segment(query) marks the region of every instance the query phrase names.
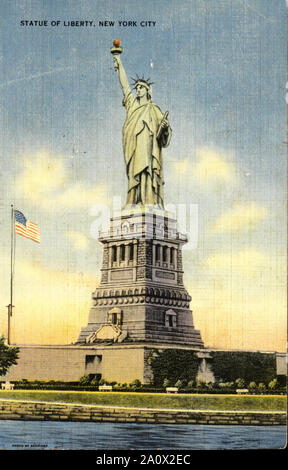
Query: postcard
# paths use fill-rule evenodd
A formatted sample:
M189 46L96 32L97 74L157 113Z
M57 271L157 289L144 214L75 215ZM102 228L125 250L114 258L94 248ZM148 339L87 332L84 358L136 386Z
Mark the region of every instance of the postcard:
M1 224L0 247L0 450L84 450L103 451L97 464L131 465L122 452L142 451L143 463L164 464L173 456L182 464L190 464L192 450L283 449L286 445L286 379L287 375L286 250L287 146L286 123L287 90L286 5L284 0L157 0L113 2L94 1L3 0L0 8L1 42L0 92L1 100L0 212Z

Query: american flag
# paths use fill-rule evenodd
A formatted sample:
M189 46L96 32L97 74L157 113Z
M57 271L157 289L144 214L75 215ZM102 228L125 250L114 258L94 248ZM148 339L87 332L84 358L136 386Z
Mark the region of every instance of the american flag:
M40 236L39 229L38 225L35 224L31 222L27 221L26 217L20 211L16 210L14 211L15 223L15 232L20 235L27 238L31 239L36 242L40 244Z

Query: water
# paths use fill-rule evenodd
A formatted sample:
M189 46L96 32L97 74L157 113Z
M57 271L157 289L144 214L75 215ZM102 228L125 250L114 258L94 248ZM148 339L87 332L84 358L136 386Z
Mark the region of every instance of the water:
M115 450L157 450L179 450L183 449L194 450L242 449L276 449L283 448L286 443L286 426L232 426L155 424L151 425L144 424L72 422L34 421L20 421L9 420L0 422L0 449L12 450L41 449L85 450L100 450L104 449Z

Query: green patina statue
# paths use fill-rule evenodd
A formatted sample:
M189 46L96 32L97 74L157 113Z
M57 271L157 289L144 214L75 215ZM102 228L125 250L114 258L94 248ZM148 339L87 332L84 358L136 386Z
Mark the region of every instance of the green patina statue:
M127 204L153 205L162 208L164 207L163 190L162 148L169 145L171 137L171 129L167 118L169 113L167 111L164 116L159 107L152 102L151 85L148 80L138 78L134 80L134 88L137 94L133 94L119 55L122 51L119 40L115 40L111 52L114 56L114 67L118 72L119 79L124 95L123 104L125 107L127 116L123 128L123 148L128 179L128 187Z

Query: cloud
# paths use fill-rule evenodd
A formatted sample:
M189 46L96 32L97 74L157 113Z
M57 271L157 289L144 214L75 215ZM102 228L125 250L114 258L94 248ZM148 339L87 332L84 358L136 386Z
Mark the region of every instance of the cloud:
M15 185L18 196L31 202L43 209L50 212L61 211L68 209L79 209L97 203L107 204L107 184L103 183L91 188L87 188L86 185L80 182L75 183L69 175L63 161L63 157L51 155L45 150L32 155L24 160L22 172L16 178Z
M269 282L256 286L251 283L236 282L230 285L217 281L209 288L205 285L192 284L190 292L193 298L193 310L195 327L200 330L206 346L212 346L236 349L252 349L286 351L286 341L287 321L286 314L287 308L285 287L269 288Z
M58 157L53 157L43 150L34 155L32 155L28 158L25 158L23 164L23 170L16 179L16 186L21 195L27 198L38 198L41 200L45 197L46 193L56 190L63 186L67 178L66 171L63 161Z
M89 239L83 233L75 231L68 231L67 234L68 239L71 241L72 245L75 250L87 250L89 246Z
M213 149L204 147L197 150L196 153L196 164L193 169L193 176L202 182L218 182L235 183L237 179L236 176L236 172L234 163L227 158L227 154L218 151Z
M230 276L239 273L249 277L254 276L258 273L261 273L269 267L270 257L266 253L252 249L250 250L245 250L237 252L234 251L230 253L217 253L211 256L206 259L206 266L213 271L217 271L218 275L226 275Z
M195 274L189 281L187 287L193 299L192 304L194 315L195 328L200 329L206 345L228 348L275 350L285 350L287 338L287 327L286 256L269 251L265 252L257 249L248 249L235 252L218 252L206 258L201 265L201 269L195 270Z
M182 177L185 176L191 175L193 168L192 163L190 158L186 157L186 158L179 160L174 164L174 168L173 171L175 170L178 176Z
M15 276L14 303L15 307L12 319L12 341L17 343L58 344L66 344L76 340L80 331L81 325L87 324L88 314L91 304L91 294L100 277L90 273L72 272L50 268L39 262L18 259ZM7 305L7 298L9 298L8 285L6 285L6 292L3 288L0 294L0 305ZM1 318L6 318L6 308L0 307ZM4 320L0 333L6 333L6 324ZM2 281L8 278L8 272L2 272ZM9 260L7 255L7 269L9 264Z
M174 164L173 172L174 172L181 178L189 177L190 180L192 177L199 182L208 184L213 183L223 183L236 184L238 180L235 165L228 154L212 148L202 147L197 149L196 148L195 157L187 157L180 160Z
M223 214L216 220L212 226L211 231L215 233L221 233L228 232L233 233L238 232L249 229L250 230L255 228L259 222L265 219L268 215L268 210L264 207L262 207L254 203L247 203L245 204L237 204L233 207L227 212Z
M59 209L66 208L73 208L77 209L83 207L95 204L96 203L107 203L107 199L106 195L107 191L107 187L106 183L102 183L93 188L88 189L82 184L75 184L71 186L61 193L54 198L54 203Z

